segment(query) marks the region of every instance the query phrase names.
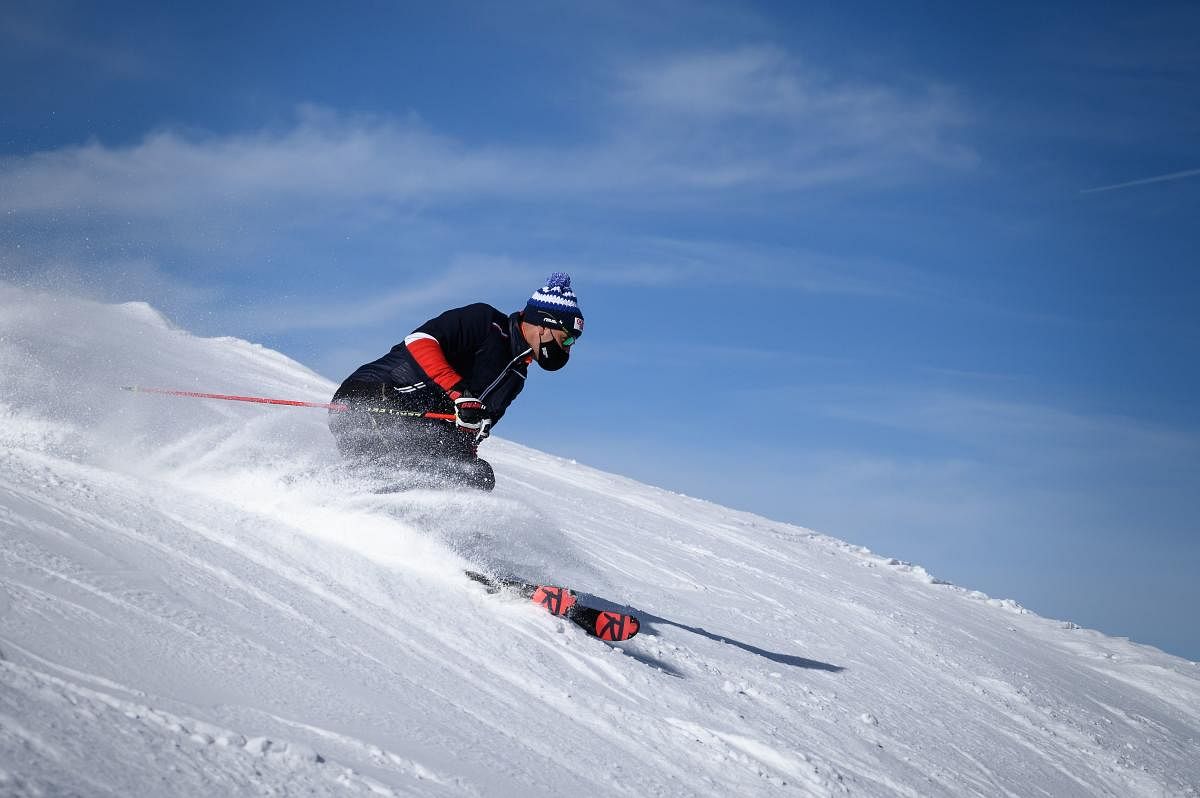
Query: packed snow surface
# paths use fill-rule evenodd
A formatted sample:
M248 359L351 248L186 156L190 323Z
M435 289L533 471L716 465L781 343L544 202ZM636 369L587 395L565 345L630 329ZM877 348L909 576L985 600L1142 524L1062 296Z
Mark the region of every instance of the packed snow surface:
M497 439L483 446L499 477L494 494L421 491L375 495L330 465L335 459L322 411L128 393L128 385L327 401L332 384L277 352L231 338L203 339L177 329L145 304L106 305L0 285L0 795L332 795L512 796L565 795L1163 796L1200 794L1200 666L1159 651L1025 612L1019 605L943 583L918 567L803 529L646 486ZM466 566L570 584L605 606L627 606L643 618L643 634L625 644L606 644L520 600L489 596L461 576ZM529 391L554 377L534 372Z

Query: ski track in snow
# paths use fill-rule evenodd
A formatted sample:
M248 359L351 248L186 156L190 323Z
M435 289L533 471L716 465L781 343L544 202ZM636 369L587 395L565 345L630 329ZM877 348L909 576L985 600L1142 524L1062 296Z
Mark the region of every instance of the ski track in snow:
M280 354L233 338L199 339L173 327L145 304L104 305L0 285L0 795L557 795L1200 796L1200 665L1026 611L1017 604L947 584L915 566L813 532L649 487L498 439L484 445L500 479L494 495L422 491L375 495L328 467L333 454L322 412L128 394L122 384L326 400L333 386ZM598 605L631 608L643 618L643 633L623 645L606 645L520 601L488 595L460 575L464 567L494 568L573 585Z

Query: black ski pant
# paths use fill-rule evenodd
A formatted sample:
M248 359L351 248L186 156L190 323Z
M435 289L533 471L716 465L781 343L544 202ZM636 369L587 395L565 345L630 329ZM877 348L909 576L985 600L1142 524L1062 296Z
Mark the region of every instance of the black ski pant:
M346 382L337 390L332 401L349 406L345 412L330 412L329 426L339 452L346 461L376 471L405 471L426 475L446 482L466 485L483 490L491 490L495 483L494 473L489 463L477 457L476 447L470 437L458 429L452 421L417 417L388 394L388 386L377 383Z

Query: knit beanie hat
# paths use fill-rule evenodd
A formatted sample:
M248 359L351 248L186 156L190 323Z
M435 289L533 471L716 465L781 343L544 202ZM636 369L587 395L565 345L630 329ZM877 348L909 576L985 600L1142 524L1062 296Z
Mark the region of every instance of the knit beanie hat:
M577 299L571 287L569 274L555 271L546 281L546 285L534 292L528 301L524 313L524 321L541 326L563 330L576 337L582 334L584 326L583 317L578 305Z

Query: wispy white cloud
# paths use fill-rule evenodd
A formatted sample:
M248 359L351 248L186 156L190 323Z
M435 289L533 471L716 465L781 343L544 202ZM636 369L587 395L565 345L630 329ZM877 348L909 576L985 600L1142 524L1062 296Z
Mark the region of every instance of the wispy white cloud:
M1045 473L1062 468L1093 471L1111 467L1133 469L1169 461L1183 464L1200 462L1200 439L1192 432L1131 417L1066 409L1045 403L998 398L995 391L985 396L962 392L900 388L885 390L875 387L868 391L855 390L851 396L809 398L810 405L828 417L920 435L933 445L957 446L964 456L1008 467L1016 464L1029 473Z
M291 128L218 136L159 129L132 146L111 147L95 142L0 161L0 190L15 211L96 210L159 218L190 210L271 206L476 202L490 198L590 202L613 194L633 199L652 191L660 202L664 192L717 191L747 187L799 187L895 176L917 164L962 165L973 156L956 138L966 116L950 93L934 86L908 92L885 86L861 86L814 75L777 48L752 48L625 65L612 85L610 113L590 136L553 145L467 144L431 130L417 117L345 115L312 106L302 107Z
M735 50L684 54L627 67L617 98L632 120L639 143L662 142L655 154L662 172L701 186L734 186L751 183L790 188L868 180L893 180L930 166L961 167L973 165L977 156L958 136L970 120L962 102L948 87L930 84L911 88L853 82L825 74L776 47L747 47Z
M631 104L642 106L658 113L672 113L690 118L755 117L791 117L801 115L820 103L818 90L802 80L782 52L769 46L721 52L675 56L629 68L625 75L626 86L620 96Z
M1104 192L1162 182L1166 182L1200 176L1199 168L1134 180L1121 183L1080 190L1080 194L1087 194Z
M658 274L675 282L686 280L709 284L761 285L777 290L798 291L806 293L899 298L925 294L935 290L930 276L898 261L872 257L834 254L800 248L739 242L735 243L702 238L684 239L661 237L645 237L624 242L623 251L636 253L641 263L656 265ZM627 275L621 270L598 269L598 279L606 281L618 281Z
M403 202L449 195L474 196L503 187L514 192L538 183L541 173L519 157L494 155L485 149L472 151L430 132L414 119L403 120L340 116L329 111L302 107L297 123L286 131L265 131L229 136L198 136L170 130L151 133L135 146L111 147L95 142L0 162L0 193L9 197L12 210L101 209L108 212L140 216L161 217L210 207L231 208L264 205L291 206L318 201L334 206L346 202Z
M525 291L549 269L591 271L598 284L647 285L727 281L733 269L742 279L813 292L890 295L906 280L893 279L898 266L754 246L611 235L589 255L555 256L587 232L569 219L536 247L516 247L517 255L469 255L499 251L519 237L509 226L508 208L534 209L583 211L748 208L758 202L778 214L780 192L819 188L822 200L837 186L855 188L900 179L924 180L923 169L961 166L973 157L959 140L965 115L953 94L931 86L912 90L856 84L813 72L783 50L767 46L625 62L595 86L601 114L581 136L553 143L467 142L431 129L419 116L352 115L313 106L300 107L292 124L223 136L177 129L157 129L133 144L113 146L96 141L0 160L1 244L25 254L87 239L90 245L67 260L100 277L131 261L153 262L161 272L189 270L230 279L288 264L290 273L321 271L322 297L299 287L293 299L270 299L242 312L241 321L265 332L346 327L406 316L453 295L451 273L463 284ZM371 298L339 297L332 254L378 274L392 260L397 273L373 281ZM26 256L20 268L36 268L46 260Z

